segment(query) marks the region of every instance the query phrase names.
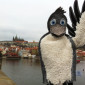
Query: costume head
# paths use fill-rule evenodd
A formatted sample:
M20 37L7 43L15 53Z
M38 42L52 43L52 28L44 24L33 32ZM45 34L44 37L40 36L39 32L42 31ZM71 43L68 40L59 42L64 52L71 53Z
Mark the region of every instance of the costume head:
M48 25L48 29L50 33L54 36L58 36L59 37L65 34L66 33L67 19L65 15L64 16L65 11L61 9L63 8L59 7L50 17L48 20L48 24L46 25Z

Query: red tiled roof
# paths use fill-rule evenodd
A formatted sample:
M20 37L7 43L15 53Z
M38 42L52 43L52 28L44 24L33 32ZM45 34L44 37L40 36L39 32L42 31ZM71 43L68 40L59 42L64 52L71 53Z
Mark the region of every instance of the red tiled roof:
M17 42L29 42L27 41L14 41Z
M32 48L25 48L25 50L29 50L36 49L37 51L38 47L34 47Z
M27 42L30 43L39 43L37 42Z
M1 49L0 49L1 52L3 50Z

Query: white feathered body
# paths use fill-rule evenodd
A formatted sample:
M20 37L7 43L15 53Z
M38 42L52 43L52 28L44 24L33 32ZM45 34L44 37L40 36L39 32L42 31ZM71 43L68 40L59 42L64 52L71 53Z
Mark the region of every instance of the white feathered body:
M43 60L45 67L47 80L54 84L54 85L60 83L58 82L64 83L67 79L67 81L71 80L72 76L72 71L71 73L73 58L73 52L72 45L69 39L65 36L59 37L57 38L53 36L50 34L48 34L48 35L44 37L41 41L40 47L41 47L42 60Z

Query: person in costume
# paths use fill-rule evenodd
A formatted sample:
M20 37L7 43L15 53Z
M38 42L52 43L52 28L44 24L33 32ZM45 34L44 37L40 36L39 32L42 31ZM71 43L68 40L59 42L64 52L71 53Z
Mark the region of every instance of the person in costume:
M74 13L72 7L69 8L69 12L71 21L72 23L72 27L67 23L67 19L65 15L64 16L65 11L60 7L52 14L51 15L48 20L47 24L48 28L48 33L47 33L42 37L41 38L39 44L39 49L41 65L43 77L43 83L45 83L47 85L56 85L60 84L65 85L73 85L73 81L77 80L76 79L76 48L85 45L85 2L84 0L84 5L83 3L81 14L78 6L78 1L76 0L74 2ZM67 26L68 30L69 35L66 34L66 28Z

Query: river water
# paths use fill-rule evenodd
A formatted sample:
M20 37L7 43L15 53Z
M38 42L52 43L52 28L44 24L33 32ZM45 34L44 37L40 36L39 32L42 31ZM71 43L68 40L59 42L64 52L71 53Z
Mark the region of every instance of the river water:
M31 59L24 59L16 60L12 59L14 60L9 60L3 59L2 67L2 71L16 83L16 85L43 85L42 82L42 76L41 72L40 61L39 60ZM75 84L73 85L85 85L85 71L82 69L85 69L85 61L81 61L78 65L77 63L77 73L76 71L77 75L77 81L73 83Z

